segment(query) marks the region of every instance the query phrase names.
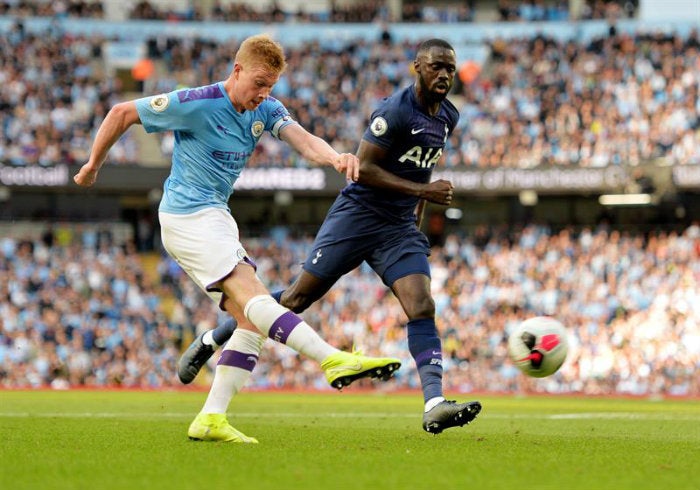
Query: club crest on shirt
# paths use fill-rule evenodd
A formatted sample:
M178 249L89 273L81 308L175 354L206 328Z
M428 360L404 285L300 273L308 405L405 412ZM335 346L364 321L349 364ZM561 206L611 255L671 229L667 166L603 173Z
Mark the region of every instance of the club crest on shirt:
M251 131L253 135L256 138L261 136L264 130L264 123L261 121L256 121L252 123Z
M157 112L162 112L168 107L169 103L169 99L167 94L161 94L151 98L150 105L153 110Z
M388 125L385 119L379 116L374 118L370 125L370 131L376 136L381 136L387 131Z

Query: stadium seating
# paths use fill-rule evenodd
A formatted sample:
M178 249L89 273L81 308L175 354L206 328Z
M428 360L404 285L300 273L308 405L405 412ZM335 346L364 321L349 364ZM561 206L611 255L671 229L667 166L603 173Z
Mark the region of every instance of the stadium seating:
M530 226L518 231L492 230L484 237L448 235L443 247L433 249L433 288L445 356L445 388L451 391L535 392L677 396L700 395L700 382L696 375L700 359L700 225L695 224L679 232L658 232L646 236L601 229L550 231L547 227ZM217 310L170 259L161 259L156 271L147 271L134 246L118 244L105 229L77 228L70 232L24 240L5 237L0 244L0 387L178 387L174 366L182 348L196 335L217 324ZM303 314L334 345L346 348L356 344L370 354L384 353L405 360L389 389L417 388L418 379L407 349L404 315L398 303L370 270L362 267L341 280L324 299ZM556 315L570 330L570 358L557 375L540 381L524 378L506 358L506 335L519 321L536 314ZM318 365L269 340L250 384L255 389L328 389ZM248 243L248 250L259 266L259 274L273 292L289 284L309 249L309 238L260 237ZM199 379L206 386L209 372Z
M460 67L460 78L452 96L461 113L460 124L449 141L445 165L450 169L507 167L520 168L663 164L700 164L700 110L697 81L700 77L700 39L696 30L686 35L642 32L633 34L619 32L584 40L562 40L544 35L505 42L497 38L480 40L482 58ZM128 95L122 92L123 79L106 73L103 52L107 38L97 35L74 35L54 25L41 34L29 33L18 23L0 41L2 65L9 67L0 74L0 113L4 122L0 129L0 159L13 165L50 165L56 162L83 162L95 129L112 104ZM354 38L330 43L315 41L288 48L289 68L273 92L306 128L329 140L340 151L354 151L375 104L398 87L411 83L410 63L415 43L407 40L394 40L389 29L383 39ZM230 69L230 56L238 40L189 39L156 37L148 39L149 55L156 63L156 75L143 82L143 92L128 92L129 97L164 92L183 86L206 84L226 78ZM308 165L271 138L265 137L250 166ZM147 151L129 131L109 155L110 164L139 163L147 159ZM166 159L170 146L166 134L161 147Z

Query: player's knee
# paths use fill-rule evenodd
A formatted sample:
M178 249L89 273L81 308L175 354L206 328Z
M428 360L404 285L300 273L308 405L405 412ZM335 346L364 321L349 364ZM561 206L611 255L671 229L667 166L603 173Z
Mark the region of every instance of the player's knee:
M409 319L428 318L433 318L435 315L435 304L432 298L429 297L425 298L421 298L412 302L406 309L407 309L406 313Z
M295 313L301 313L307 309L312 303L312 299L307 296L302 295L289 292L289 294L286 293L282 295L281 300L281 304Z

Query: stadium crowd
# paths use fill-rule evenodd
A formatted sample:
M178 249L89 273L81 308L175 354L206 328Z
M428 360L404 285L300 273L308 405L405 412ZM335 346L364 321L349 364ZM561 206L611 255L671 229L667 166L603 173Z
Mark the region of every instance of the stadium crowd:
M488 229L466 236L448 235L443 246L435 246L431 257L434 296L445 356L446 390L457 392L539 392L665 396L700 396L700 225L696 223L679 232L655 232L647 236L610 230L606 228L555 231L534 224L515 231ZM88 227L56 236L50 232L33 240L4 237L0 243L0 387L9 388L137 387L142 388L178 387L175 364L180 352L196 334L217 324L217 310L173 262L163 259L149 270L131 243L117 244L111 235ZM380 353L400 357L405 364L385 390L415 388L418 378L408 352L402 308L370 270L361 267L341 280L328 295L303 314L334 345L347 348L355 343L370 354ZM540 380L523 377L506 357L507 334L523 318L544 314L556 316L570 329L570 357L557 375ZM285 347L269 341L249 385L253 388L329 389L318 366ZM310 237L295 237L282 228L246 244L258 265L259 274L273 292L289 284L311 244Z
M586 43L560 41L542 36L511 41L491 40L489 57L482 67L465 61L453 98L461 113L460 123L448 143L446 165L451 168L532 167L541 165L578 166L634 165L654 161L665 164L700 164L700 37L696 31L684 39L674 34L614 34ZM26 33L19 22L0 43L0 160L15 165L50 165L56 162L80 163L85 160L92 135L110 107L123 97L121 80L106 73L102 55L103 37L74 36L56 26L42 35ZM337 150L354 152L369 115L381 99L399 87L412 83L409 70L414 44L393 40L389 29L380 40L355 39L350 41L311 42L287 51L289 66L273 92L306 128L331 142ZM219 43L202 39L158 39L149 41L149 55L163 66L164 75L145 80L144 95L220 81L228 75L237 40ZM308 165L275 139L264 137L250 166ZM114 164L139 162L140 152L133 134L127 133L108 158ZM166 155L171 148L167 135L160 146Z
M435 23L474 22L478 0L468 0L453 3L427 2L419 0L403 0L400 19L393 18L385 0L368 0L344 3L330 1L328 10L308 12L301 8L292 11L281 2L274 2L270 9L253 8L250 4L217 0L208 12L203 12L195 5L180 12L162 7L146 0L137 2L130 10L129 17L133 19L189 21L204 20L231 22L262 22L266 23L303 22L364 23L382 21L422 22ZM566 21L570 16L568 0L499 0L496 5L497 20L502 22L545 21ZM638 0L585 0L578 15L579 20L632 18L636 15ZM487 10L492 7L486 1L480 8Z
M4 0L0 2L0 15L10 15L20 17L54 17L61 18L65 17L82 18L104 18L104 6L102 1L69 0L40 1L34 0Z
M477 0L468 0L451 5L411 0L404 0L400 18L393 18L385 0L365 0L360 2L340 4L331 1L327 10L307 12L302 8L291 10L282 3L273 2L272 7L266 9L252 8L249 3L215 1L209 10L203 11L195 1L183 9L171 9L169 4L142 0L127 3L128 18L136 20L185 21L248 22L278 23L289 22L299 23L303 22L365 23L383 21L445 23L474 22ZM36 16L41 17L106 18L104 2L98 1L72 0L44 1L6 0L0 2L0 15L10 15L19 17ZM568 20L570 16L568 0L499 0L496 5L497 19L502 22L545 21L559 21ZM581 20L635 17L638 6L638 0L585 0L577 17ZM490 9L488 3L480 8Z
M6 35L0 36L0 138L0 162L17 166L41 165L50 166L59 163L82 163L87 159L94 133L112 105L119 101L120 84L118 79L105 75L101 49L105 39L99 36L74 36L65 32L56 24L40 35L27 32L22 22L16 22ZM140 160L133 135L127 135L116 144L110 157L111 163L132 163Z
M208 11L204 12L195 4L179 12L144 0L136 3L130 10L129 17L133 19L191 21L204 20L231 22L257 22L272 23L295 22L367 23L381 21L423 22L434 23L474 22L478 0L468 0L453 3L427 2L419 0L403 0L400 18L393 17L385 0L365 0L354 2L330 2L327 10L308 12L302 7L293 10L282 2L275 2L267 9L253 8L250 4L217 0ZM496 5L497 19L504 22L541 21L566 21L570 16L568 0L499 0ZM635 16L638 6L637 0L585 0L577 17L581 20L631 18ZM480 7L485 10L493 9L492 3L484 2Z

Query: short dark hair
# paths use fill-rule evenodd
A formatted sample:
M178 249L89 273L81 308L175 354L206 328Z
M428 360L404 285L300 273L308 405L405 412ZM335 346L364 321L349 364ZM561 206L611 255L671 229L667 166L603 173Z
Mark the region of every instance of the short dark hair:
M455 51L453 47L446 41L442 39L436 38L426 40L419 45L416 53L416 57L428 51L432 48L437 47L443 48Z

